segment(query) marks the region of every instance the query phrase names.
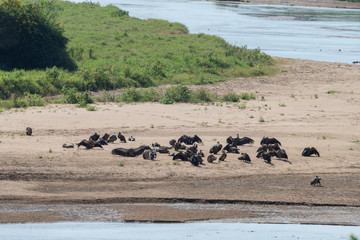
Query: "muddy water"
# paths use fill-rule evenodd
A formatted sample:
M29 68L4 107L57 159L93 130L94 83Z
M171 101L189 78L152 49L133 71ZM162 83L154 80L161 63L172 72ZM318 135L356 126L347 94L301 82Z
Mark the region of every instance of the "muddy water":
M259 48L268 54L275 56L325 61L349 63L360 60L360 10L304 7L252 5L241 4L221 3L202 1L180 0L99 0L102 5L112 4L122 9L129 11L131 16L143 19L153 18L164 19L174 22L180 22L186 25L191 33L205 33L220 36L232 44L252 48Z

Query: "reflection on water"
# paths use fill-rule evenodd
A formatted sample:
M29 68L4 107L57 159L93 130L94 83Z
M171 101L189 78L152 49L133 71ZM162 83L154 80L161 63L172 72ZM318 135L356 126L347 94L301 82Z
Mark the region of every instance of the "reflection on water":
M243 239L247 240L254 239L260 239L264 240L271 239L283 240L300 239L305 240L309 239L323 240L350 239L351 233L357 236L360 231L360 227L346 226L310 225L270 224L252 224L230 223L195 223L173 224L148 224L126 223L105 223L101 222L95 223L84 223L64 222L66 223L30 224L0 224L0 238L8 240L59 240L100 239L104 240L111 239L140 239L153 240L170 239L174 240L181 239L204 239L208 240L219 239Z
M174 22L180 22L186 25L191 33L205 33L220 36L230 43L239 46L245 45L249 48L259 48L268 54L275 56L347 63L360 60L360 10L304 7L276 6L253 5L209 2L205 1L177 0L99 0L102 5L112 4L122 9L129 11L131 16L146 19L151 18L164 19Z

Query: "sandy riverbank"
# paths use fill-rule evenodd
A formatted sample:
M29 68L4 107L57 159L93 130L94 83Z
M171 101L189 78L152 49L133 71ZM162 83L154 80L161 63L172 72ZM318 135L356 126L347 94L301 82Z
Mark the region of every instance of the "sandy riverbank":
M310 205L360 208L360 166L359 162L360 142L360 81L360 66L356 65L289 59L281 59L281 73L275 76L233 80L203 87L221 94L233 91L237 93L254 92L258 99L246 102L246 108L239 107L244 103L185 104L165 105L154 103L120 104L113 103L96 105L98 110L92 112L70 105L52 105L21 110L14 109L0 113L0 198L2 203L14 203L31 204L130 203L134 202L159 203L184 202L205 203L243 203L261 205L304 206ZM205 144L199 146L207 155L210 148L218 141L224 144L227 136L248 136L255 140L254 144L240 147L241 152L247 152L252 160L251 165L237 159L238 155L229 153L225 162L206 163L198 168L187 162L174 163L168 154L160 155L154 162L140 158L126 158L112 155L111 150L118 147L134 147L155 142L166 145L171 138L179 138L182 134L199 135ZM62 148L62 143L74 143L89 137L93 132L115 134L120 131L127 137L134 136L137 141L129 143L116 142L107 146L103 150L67 149ZM255 157L262 136L277 137L289 156L289 161L273 159L273 165L267 164L262 160ZM188 211L182 215L176 210L176 221L236 217L227 211L216 212L214 217L208 212ZM16 212L0 211L0 222L15 221L33 221L35 215L24 211L19 220ZM133 219L140 220L148 217L153 208L128 207L126 211ZM321 157L301 157L301 151L308 146L314 146L319 150ZM309 182L315 174L323 177L323 187L312 187ZM23 136L26 126L33 127L33 136ZM160 217L170 212L167 208L155 208ZM254 212L238 211L237 216L252 217ZM52 218L45 213L38 218ZM260 117L266 121L259 122Z

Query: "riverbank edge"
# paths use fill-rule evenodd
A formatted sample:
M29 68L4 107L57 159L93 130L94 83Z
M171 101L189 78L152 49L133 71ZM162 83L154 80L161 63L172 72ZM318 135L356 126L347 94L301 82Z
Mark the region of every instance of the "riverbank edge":
M308 7L329 8L334 8L355 9L360 9L360 3L354 2L342 1L330 0L326 1L326 0L315 1L293 0L295 1L275 0L246 0L234 1L228 0L224 1L214 0L199 0L202 1L214 2L225 3L237 4L258 5L274 5L287 6Z

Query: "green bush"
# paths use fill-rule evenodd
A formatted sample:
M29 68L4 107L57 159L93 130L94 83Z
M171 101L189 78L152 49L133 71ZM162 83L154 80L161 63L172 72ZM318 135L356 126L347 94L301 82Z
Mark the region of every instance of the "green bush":
M64 88L62 89L63 97L62 96L63 103L75 104L79 104L80 107L85 107L87 104L92 103L94 102L89 92L87 91L83 92L79 92L75 89L77 88L72 88L66 89L68 88Z
M241 97L237 94L232 92L230 93L229 93L223 96L222 99L223 101L228 102L239 102L240 98Z
M217 97L216 94L214 94L208 91L203 88L201 88L197 90L193 95L192 101L195 102L211 102L215 101Z
M192 94L191 90L187 87L182 85L175 85L177 86L172 86L166 89L165 93L163 97L160 101L160 103L167 104L172 104L178 102L189 102L191 94Z
M0 66L8 68L22 68L26 69L43 68L57 66L72 69L76 69L76 65L71 59L66 52L66 45L68 40L63 34L63 29L55 22L56 12L56 6L54 1L39 1L34 3L22 4L17 0L5 0L0 3L0 37Z
M241 99L244 100L255 100L256 98L255 94L253 93L242 93L240 96Z
M123 91L120 98L121 101L129 103L132 102L138 102L142 101L142 95L140 91L133 87L129 88L128 88Z

